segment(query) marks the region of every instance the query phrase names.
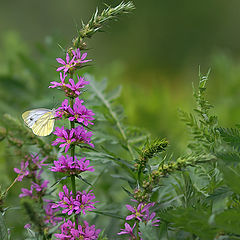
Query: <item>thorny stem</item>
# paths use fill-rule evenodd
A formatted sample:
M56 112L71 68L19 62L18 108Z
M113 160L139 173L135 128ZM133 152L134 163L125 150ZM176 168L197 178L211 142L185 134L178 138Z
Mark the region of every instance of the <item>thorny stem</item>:
M137 235L137 240L140 240L139 233L138 235L139 229L139 222L137 222L137 232L136 237Z
M121 15L129 13L135 9L135 8L134 4L130 1L128 2L121 2L120 4L113 8L109 6L100 13L99 14L98 9L97 9L87 24L82 23L82 29L78 31L78 36L76 37L72 40L73 44L73 48L87 49L86 48L86 44L84 41L85 38L90 38L97 32L103 31L102 30L102 28L104 24L110 20L115 19ZM72 48L69 48L68 51L69 53Z

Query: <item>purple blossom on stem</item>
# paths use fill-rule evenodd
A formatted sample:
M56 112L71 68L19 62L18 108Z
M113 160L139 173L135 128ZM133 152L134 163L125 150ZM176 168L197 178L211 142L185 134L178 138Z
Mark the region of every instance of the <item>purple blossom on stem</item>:
M83 53L82 56L79 48L78 49L74 50L76 51L72 50L72 53L75 59L75 64L79 66L80 65L83 63L85 63L93 60L85 60L86 56L87 58L87 53Z
M68 110L70 107L69 103L68 105L68 101L66 98L62 103L61 107L57 108L55 112L55 117L58 118L62 118L65 114L67 117L68 113Z
M45 192L47 188L47 186L49 182L48 180L44 180L42 184L39 184L32 182L32 188L36 190L38 192Z
M65 73L62 74L60 71L60 78L61 82L58 82L54 81L49 83L53 85L51 86L49 86L49 88L64 87L66 86L65 79L67 76L67 74Z
M96 208L93 206L96 202L91 201L94 199L95 199L95 195L93 193L91 189L87 194L86 191L85 191L82 192L78 191L76 197L75 206L76 214L82 212L84 216L86 214L85 209L86 211L90 211Z
M58 161L54 161L54 165L51 169L51 171L56 172L61 172L69 174L79 174L83 172L88 171L93 172L94 170L92 166L89 166L90 161L85 159L85 157L79 160L78 160L76 156L74 162L72 157L68 155L66 155L66 157L62 155L62 156L59 157Z
M75 199L71 191L70 193L66 186L65 184L63 187L63 192L59 192L59 197L60 201L55 204L52 205L52 208L56 208L59 207L63 208L62 213L66 213L69 215L70 215L74 212L75 214L79 214L81 211L84 215L86 214L85 210L90 211L96 208L92 205L96 203L96 202L91 201L95 198L95 196L92 192L92 190L88 193L87 194L84 190L83 192L78 191L76 194L76 198Z
M132 206L127 204L126 207L128 210L132 212L132 214L126 217L126 220L130 220L134 218L139 219L137 220L142 221L142 219L145 215L149 208L153 206L156 203L152 203L144 204L146 203L141 203L136 207L132 207Z
M77 74L78 82L75 84L74 80L70 78L69 80L69 84L66 85L68 88L72 90L72 94L69 94L73 97L76 97L80 95L81 93L79 89L81 89L85 87L85 85L88 85L89 83L89 81L85 81L83 77L79 77Z
M20 198L29 196L29 197L33 198L33 190L31 186L31 190L24 188L21 189L22 192L19 196Z
M159 224L157 224L161 221L158 219L152 220L155 218L156 214L155 212L152 212L150 215L148 210L147 209L146 213L143 218L144 220L145 221L147 222L151 221L153 227L154 226L159 226Z
M30 229L31 228L31 224L27 223L29 224L25 224L24 227L26 229Z
M61 233L59 234L55 234L55 236L57 239L58 240L73 240L77 239L88 240L93 240L97 239L99 234L101 230L99 229L95 229L95 225L89 226L89 225L85 220L84 223L82 225L78 225L77 229L76 227L75 229L75 223L70 220L67 221L61 225L60 230L61 228Z
M79 144L84 143L90 145L91 147L95 147L94 146L90 141L91 141L91 137L93 134L92 132L88 132L88 131L83 128L85 127L79 126L70 130L68 129L64 129L64 126L60 127L62 128L56 127L54 134L59 137L51 144L54 146L60 144L59 147L61 148L65 148L65 153L68 151L72 143L73 144Z
M71 121L75 121L75 120L80 123L83 123L86 127L89 124L93 125L93 123L91 121L95 119L91 116L96 115L91 111L93 110L88 110L83 104L82 106L83 101L78 98L76 98L76 100L73 106L73 108L74 109L70 108L68 110L70 114L69 120Z
M79 143L85 143L91 146L91 147L95 147L94 146L91 142L90 144L91 138L91 136L94 134L91 132L87 132L89 131L85 130L83 126L79 126L75 128L75 136L78 144Z
M73 67L74 69L75 63L75 57L73 57L70 61L70 57L68 53L66 55L66 63L63 59L59 58L56 58L57 62L63 65L64 66L58 67L56 71L61 71L62 69L64 73L65 73L72 69Z
M56 217L55 214L60 209L53 209L52 207L53 203L49 202L51 203L49 203L45 206L44 207L45 212L44 221L47 225L48 223L54 226L58 223L62 221L63 220L62 217Z
M75 130L74 128L70 130L68 129L64 129L64 126L60 127L62 128L56 127L54 134L59 137L54 141L53 141L52 145L54 146L59 144L60 143L59 147L61 148L65 148L65 152L67 152L69 150L70 146L73 142L76 142L76 138L75 140L74 135Z
M128 223L125 223L125 228L120 230L123 230L116 234L121 235L126 234L131 236L131 238L129 238L130 240L133 239L137 239L133 232L134 229L136 225L136 224L135 222L132 228L131 227Z
M40 162L39 157L39 155L37 154L31 154L31 158L34 165L34 168L37 169L37 170L42 168L42 166L46 166L49 164L44 164L45 160L46 162L47 157L43 158Z
M17 179L18 181L22 181L22 180L25 176L29 175L29 171L27 169L28 165L29 167L29 163L27 160L26 162L22 161L21 164L21 169L15 168L14 169L15 172L18 173Z

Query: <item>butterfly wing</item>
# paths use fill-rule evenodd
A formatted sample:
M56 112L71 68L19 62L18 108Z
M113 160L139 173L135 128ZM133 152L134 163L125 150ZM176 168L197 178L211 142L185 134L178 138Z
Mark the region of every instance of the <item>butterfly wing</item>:
M45 109L43 108L39 108L41 109L36 109L24 112L22 115L22 117L27 126L33 130L33 133L39 136L46 136L50 134L53 130L55 120L54 117L54 110Z
M35 123L32 128L34 134L40 136L46 136L50 134L53 131L55 119L54 120L54 115L52 111L49 111L40 117Z

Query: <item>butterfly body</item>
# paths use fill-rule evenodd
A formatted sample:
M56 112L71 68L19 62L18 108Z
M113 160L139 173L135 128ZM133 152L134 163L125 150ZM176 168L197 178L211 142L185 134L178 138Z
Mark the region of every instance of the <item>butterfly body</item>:
M49 110L51 109L40 108L38 109L30 110L23 113L22 116L23 119L27 126L32 129L33 133L36 135L41 136L45 136L49 135L53 131L55 120L55 109Z

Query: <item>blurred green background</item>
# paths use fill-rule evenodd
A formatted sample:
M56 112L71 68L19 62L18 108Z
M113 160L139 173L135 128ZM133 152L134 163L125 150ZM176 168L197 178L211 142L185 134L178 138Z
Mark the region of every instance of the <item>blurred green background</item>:
M214 112L218 115L221 125L230 127L239 122L240 112L240 64L239 60L240 52L240 33L239 29L240 15L240 2L236 0L225 1L221 0L186 1L172 0L153 0L149 1L135 0L136 9L133 13L121 17L119 21L111 22L104 28L105 32L96 34L89 42L89 56L94 60L92 65L84 70L91 73L98 79L108 77L110 84L109 89L115 87L120 84L124 87L120 101L124 107L129 124L141 127L151 132L153 136L165 137L170 140L171 147L177 154L184 152L187 142L185 127L179 120L177 110L181 108L187 111L192 109L194 105L192 100L192 83L197 84L199 65L203 74L211 67L208 95L209 100L215 107ZM80 28L82 19L86 24L98 5L100 10L104 8L104 3L116 6L121 1L99 0L56 0L46 1L13 0L9 1L1 1L0 14L0 114L7 112L20 119L21 113L27 109L35 107L51 107L61 100L60 95L52 96L52 92L48 88L49 82L57 79L58 75L55 71L57 65L55 58L63 55L60 46L64 47L70 46L70 41L76 34L76 29ZM1 157L0 181L7 185L15 177L10 168L6 174L6 159ZM2 157L5 145L1 143L0 149Z

